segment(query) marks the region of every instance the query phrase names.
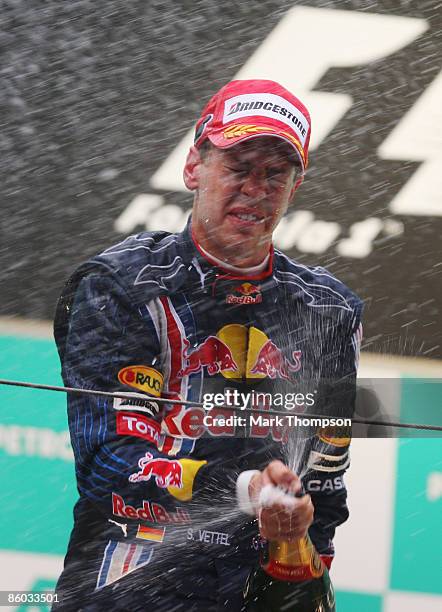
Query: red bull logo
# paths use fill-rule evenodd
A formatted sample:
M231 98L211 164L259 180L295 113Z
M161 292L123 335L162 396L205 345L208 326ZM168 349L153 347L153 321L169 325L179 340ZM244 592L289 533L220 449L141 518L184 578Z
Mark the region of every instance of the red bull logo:
M286 357L283 352L264 332L253 326L249 327L241 324L228 324L220 329L215 336L210 336L193 350L189 351L190 343L187 339L183 339L185 346L182 356L183 365L178 374L184 376L202 371L205 367L209 375L219 374L228 379L279 378L290 379L291 375L301 369L301 350L291 352L291 359ZM252 291L250 283L242 283L249 286L245 291Z
M260 374L272 379L279 378L290 379L290 373L299 371L301 367L301 351L292 351L293 362L289 361L283 354L280 348L273 342L269 339L260 349L254 365L251 370L251 374Z
M231 350L225 343L215 336L209 336L189 354L188 350L191 342L184 338L185 347L183 351L183 358L186 364L179 372L178 376L184 376L201 371L205 366L209 375L213 375L225 370L228 371L234 371L238 369Z
M148 481L154 477L157 486L164 489L170 486L181 488L183 487L182 473L183 471L182 465L176 460L171 460L160 458L155 458L149 451L139 460L138 464L140 471L129 476L129 482L137 482Z
M137 508L126 503L124 499L116 493L112 492L112 509L113 515L120 517L157 523L189 523L191 519L188 512L179 507L173 512L167 511L161 504L142 499L142 506Z
M262 296L261 292L260 287L252 284L248 282L245 282L233 288L236 294L228 294L226 298L226 304L256 304L262 302Z

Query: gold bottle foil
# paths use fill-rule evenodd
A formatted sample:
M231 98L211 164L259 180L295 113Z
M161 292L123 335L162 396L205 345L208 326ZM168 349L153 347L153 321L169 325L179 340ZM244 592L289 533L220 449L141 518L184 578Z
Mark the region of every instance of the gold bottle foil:
M308 536L295 541L269 542L269 548L268 552L269 556L267 563L263 564L263 568L269 575L280 580L290 581L299 582L297 581L309 580L322 576L325 567L319 555Z

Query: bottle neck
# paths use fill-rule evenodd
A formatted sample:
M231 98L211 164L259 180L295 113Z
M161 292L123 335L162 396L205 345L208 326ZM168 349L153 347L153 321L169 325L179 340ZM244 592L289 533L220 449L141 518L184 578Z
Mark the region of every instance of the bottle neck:
M325 571L325 566L319 555L308 536L295 541L269 542L267 562L262 564L264 571L274 578L285 581L294 582L299 582L321 577Z

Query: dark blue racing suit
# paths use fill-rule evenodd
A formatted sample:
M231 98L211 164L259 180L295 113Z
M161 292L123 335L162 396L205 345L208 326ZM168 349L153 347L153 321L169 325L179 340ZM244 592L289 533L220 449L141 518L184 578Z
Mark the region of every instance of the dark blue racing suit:
M59 301L55 323L55 335L62 365L62 376L67 386L129 394L119 398L70 394L68 401L68 415L80 497L74 509L74 524L63 572L56 587L61 601L56 610L130 610L181 611L240 610L243 584L250 569L257 561L262 544L254 518L238 511L235 500L235 479L245 470L262 469L274 458L282 459L303 476L304 487L311 495L316 514L308 534L328 565L334 553L332 540L336 526L347 519L346 492L342 477L348 465L348 440L315 427L290 427L263 417L267 409L285 411L283 403L297 395L296 414L307 412L351 417L360 334L361 302L348 288L322 268L311 268L295 263L278 251L272 252L267 269L257 277L238 277L209 263L195 246L188 226L182 234L144 233L130 237L81 266L70 279ZM218 407L207 413L199 406L155 403L155 397L198 402L227 392L249 395L247 407L263 419L235 419L249 414ZM152 402L141 400L130 393L150 394Z

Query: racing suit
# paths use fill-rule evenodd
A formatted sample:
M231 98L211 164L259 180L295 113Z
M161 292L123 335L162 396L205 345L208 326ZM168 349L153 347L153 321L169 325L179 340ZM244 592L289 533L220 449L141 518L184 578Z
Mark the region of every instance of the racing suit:
M362 301L323 268L307 268L272 250L268 266L258 277L241 278L211 264L192 240L190 222L182 234L144 233L132 236L82 265L68 282L57 307L55 333L65 386L123 393L124 397L114 398L71 394L68 398L68 418L75 461L79 498L74 510L74 525L57 591L62 601L54 610L143 610L155 602L155 610L241 610L241 591L250 568L257 563L261 546L256 520L239 511L235 503L235 482L244 470L262 469L276 457L303 474L303 486L311 494L315 512L309 535L326 564L331 565L335 527L347 519L346 492L342 476L349 463L348 438L336 438L317 428L307 428L308 436L269 420L250 422L226 418L241 414L225 408L213 408L207 415L202 407L154 402L156 397L197 402L227 391L263 394L248 400L248 407L262 416L270 406L268 397L286 397L301 393L297 411L330 413L351 416L359 341ZM152 402L140 401L128 392L149 393Z

